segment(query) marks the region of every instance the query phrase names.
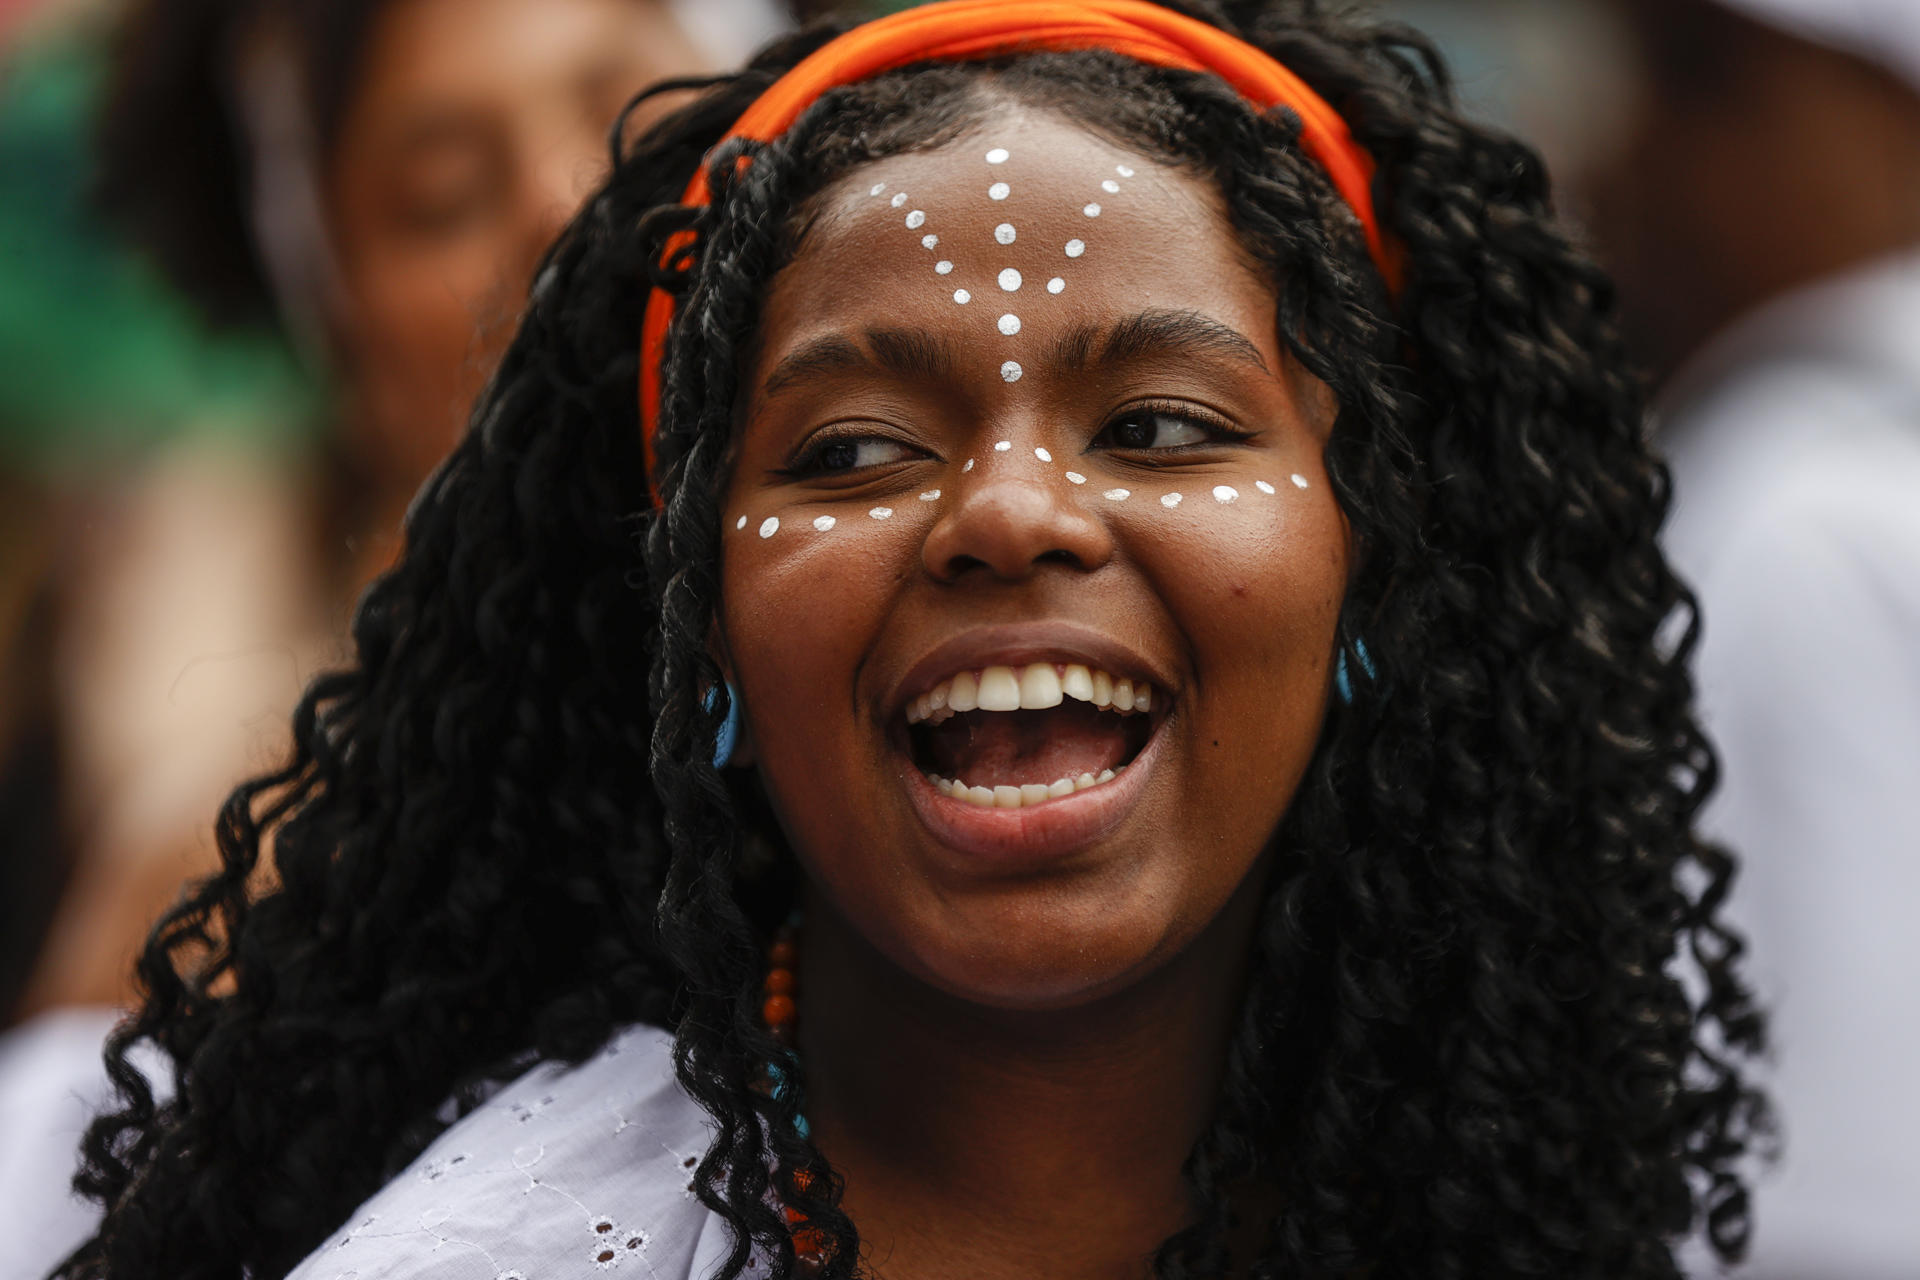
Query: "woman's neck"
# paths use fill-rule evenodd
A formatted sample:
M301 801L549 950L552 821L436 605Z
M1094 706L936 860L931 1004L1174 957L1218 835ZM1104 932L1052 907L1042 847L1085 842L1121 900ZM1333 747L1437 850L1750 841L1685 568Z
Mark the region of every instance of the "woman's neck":
M811 903L803 946L800 1051L807 1078L807 1112L817 1144L846 1180L845 1206L859 1227L870 1267L885 1280L1146 1276L1153 1251L1193 1216L1181 1168L1211 1115L1242 990L1258 893L1251 881L1184 954L1131 988L1083 1008L1033 1013L982 1008L931 989L885 960L829 910Z

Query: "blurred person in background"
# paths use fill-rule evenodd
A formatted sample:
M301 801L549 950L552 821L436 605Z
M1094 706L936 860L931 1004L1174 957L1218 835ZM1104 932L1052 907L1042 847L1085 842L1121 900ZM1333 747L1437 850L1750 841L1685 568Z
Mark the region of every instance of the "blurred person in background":
M515 319L540 253L602 172L608 130L624 103L646 84L731 63L782 24L768 0L238 0L137 0L123 14L99 133L102 203L213 322L230 328L281 333L327 386L329 427L317 457L220 443L170 449L82 522L79 542L59 549L57 570L21 580L52 583L51 620L12 667L45 672L6 691L47 690L48 715L14 714L23 731L50 719L61 737L58 811L68 829L64 893L10 1020L23 1023L0 1044L0 1115L11 1125L0 1180L6 1220L0 1274L42 1271L90 1227L63 1192L78 1123L37 1150L29 1129L91 1089L101 1035L131 991L128 959L183 881L213 863L212 818L222 798L246 774L272 762L274 735L308 677L335 654L353 596L393 557L407 499L455 438Z
M1753 1275L1763 1280L1912 1278L1920 1265L1920 1106L1909 1081L1920 1052L1920 942L1911 915L1920 893L1920 3L1906 0L1617 0L1642 57L1646 94L1616 169L1595 184L1595 218L1648 362L1662 377L1661 419L1677 496L1668 549L1699 592L1705 629L1697 663L1704 715L1721 754L1722 784L1706 822L1746 858L1734 915L1747 929L1762 990L1773 1006L1784 1164L1757 1194Z
M38 1008L119 998L132 923L144 924L209 847L207 819L236 778L262 763L256 729L281 717L307 676L329 657L353 596L393 556L406 500L453 440L513 320L539 254L598 173L606 128L635 89L665 76L702 71L739 52L730 42L766 34L765 19L715 31L713 4L698 27L677 9L643 0L144 0L127 13L101 132L104 200L173 279L218 323L278 326L332 383L334 428L315 468L216 453L171 458L158 467L90 557L91 591L76 605L58 676L73 708L79 811L92 828L26 1006Z

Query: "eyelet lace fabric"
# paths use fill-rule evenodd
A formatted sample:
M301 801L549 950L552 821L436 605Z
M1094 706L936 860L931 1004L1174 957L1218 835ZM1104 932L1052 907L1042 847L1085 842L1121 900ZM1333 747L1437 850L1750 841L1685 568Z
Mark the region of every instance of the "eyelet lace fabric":
M704 1280L725 1256L729 1241L724 1223L697 1201L692 1189L693 1169L711 1141L706 1115L680 1089L673 1075L670 1034L657 1028L630 1028L577 1068L538 1064L440 1136L409 1168L364 1203L339 1230L291 1273L288 1280L562 1280L617 1272L637 1280ZM746 1276L765 1273L764 1261L756 1256Z

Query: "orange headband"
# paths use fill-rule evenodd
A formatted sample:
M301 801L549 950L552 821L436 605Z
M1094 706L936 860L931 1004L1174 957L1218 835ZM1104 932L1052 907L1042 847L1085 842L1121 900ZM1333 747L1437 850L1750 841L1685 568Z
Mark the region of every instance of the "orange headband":
M1108 50L1151 65L1214 73L1260 110L1286 105L1301 119L1301 146L1324 170L1363 226L1373 260L1392 289L1398 289L1399 271L1378 224L1371 195L1372 158L1357 145L1343 119L1299 77L1257 48L1210 25L1140 0L942 0L872 21L844 33L797 64L750 105L721 141L742 138L765 142L777 139L822 93L914 62L971 60L1032 51ZM674 306L672 295L656 288L648 301L641 335L640 392L647 469L652 476L660 405L660 367ZM687 187L682 203L698 207L711 201L704 164ZM682 232L669 242L667 258L692 242L692 232Z

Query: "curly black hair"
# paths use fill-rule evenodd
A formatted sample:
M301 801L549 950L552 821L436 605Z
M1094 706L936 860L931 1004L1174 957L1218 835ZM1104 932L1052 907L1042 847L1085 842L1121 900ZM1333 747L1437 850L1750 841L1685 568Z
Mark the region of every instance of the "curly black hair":
M677 1076L717 1125L695 1183L735 1234L724 1277L738 1277L756 1243L790 1276L796 1257L768 1184L832 1237L828 1274L851 1275L860 1246L830 1167L794 1129L804 1083L770 1097L755 1082L778 1050L756 1015L764 940L791 904L799 872L750 784L713 767L719 674L706 646L718 599L719 508L741 365L771 278L804 238L810 198L871 159L950 141L1008 101L1048 110L1217 185L1238 235L1276 282L1280 338L1339 400L1326 469L1362 547L1339 627L1356 699L1333 715L1287 815L1214 1121L1185 1166L1195 1215L1155 1259L1164 1280L1224 1273L1237 1188L1261 1185L1272 1208L1253 1276L1444 1280L1676 1278L1675 1241L1701 1228L1725 1257L1740 1254L1750 1224L1741 1164L1765 1130L1764 1104L1742 1073L1764 1030L1739 975L1741 943L1718 919L1734 864L1692 829L1716 769L1691 707L1692 600L1655 543L1669 496L1617 334L1609 281L1557 228L1535 154L1462 119L1437 56L1412 33L1332 15L1312 0L1187 9L1266 49L1333 102L1377 161L1379 210L1407 265L1405 291L1389 298L1350 213L1297 144L1297 118L1254 111L1216 79L1086 51L911 67L824 95L780 141L712 148L741 108L831 31L788 38L617 153L615 171L554 248L535 282L526 319L460 445L416 500L402 562L368 591L354 621L355 665L315 682L295 715L293 759L234 793L218 825L224 867L161 922L138 964L148 996L108 1050L122 1105L88 1131L81 1187L109 1207L103 1228L57 1272L65 1280L279 1276L445 1126L445 1105L539 1057L580 1061L629 1022L674 1027ZM679 295L664 371L658 506L650 506L633 389L647 282ZM126 1057L145 1038L172 1055L175 1093L160 1106ZM705 156L715 199L697 212L677 199ZM662 265L668 238L688 228L696 245ZM269 852L277 887L248 892Z

